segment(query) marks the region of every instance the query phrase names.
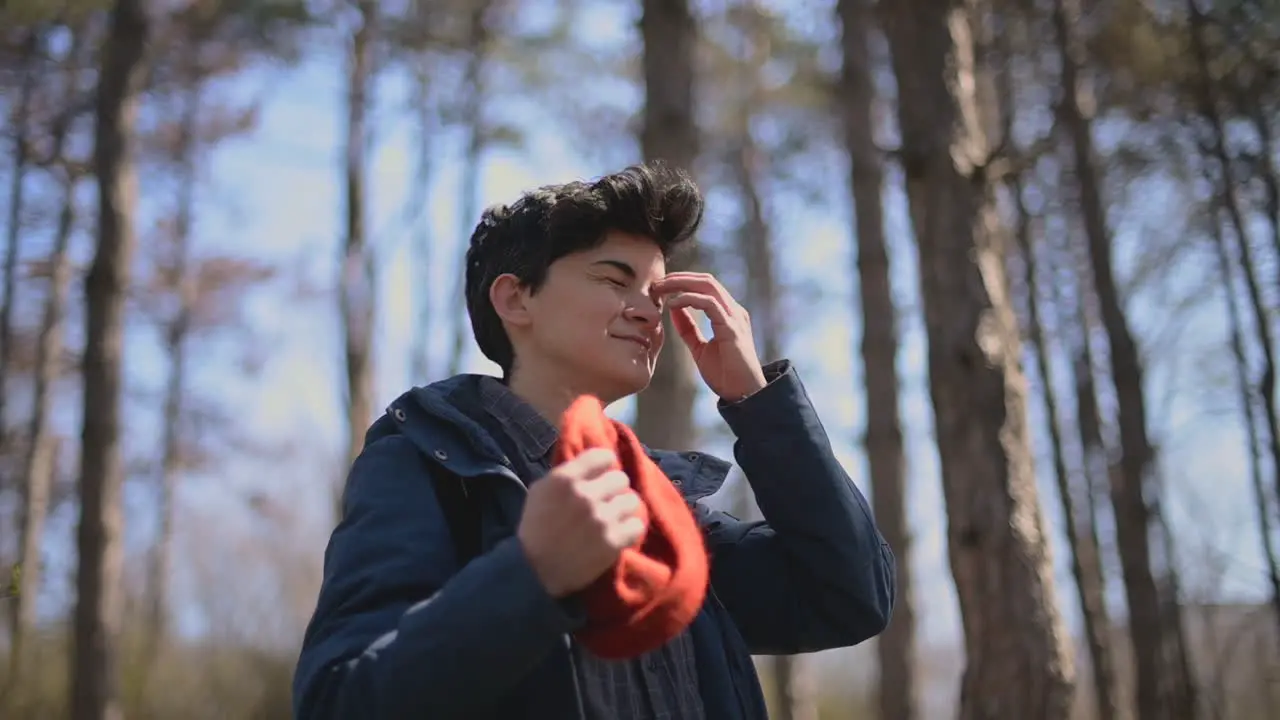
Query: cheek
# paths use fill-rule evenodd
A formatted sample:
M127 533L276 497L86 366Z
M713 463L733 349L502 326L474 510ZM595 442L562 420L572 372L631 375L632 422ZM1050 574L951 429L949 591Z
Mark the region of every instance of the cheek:
M625 302L615 293L605 288L594 292L582 293L572 298L566 298L561 311L557 314L556 323L561 334L573 338L578 343L592 343L607 336L625 309Z
M611 288L601 287L586 295L578 298L573 314L584 322L592 323L597 331L609 328L615 320L624 313L627 304L625 299L617 292Z

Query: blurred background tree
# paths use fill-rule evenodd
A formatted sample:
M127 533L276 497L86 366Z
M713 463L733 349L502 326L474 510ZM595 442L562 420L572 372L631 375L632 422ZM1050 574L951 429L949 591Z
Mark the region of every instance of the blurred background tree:
M899 606L887 633L859 648L759 661L774 718L1262 719L1280 707L1280 422L1276 406L1275 316L1280 297L1280 10L1255 0L1165 2L1049 0L896 1L489 0L485 2L13 0L0 5L0 205L4 243L0 259L0 718L277 718L289 716L291 666L315 597L338 485L378 409L404 389L462 371L494 371L473 346L461 296L461 256L481 209L539 184L602 174L641 159L662 159L693 172L710 199L699 250L677 264L717 273L752 312L762 356L795 361L847 469L868 494L901 570ZM670 347L649 390L610 409L655 445L732 454L730 438L682 348ZM748 516L758 512L741 476L710 501Z

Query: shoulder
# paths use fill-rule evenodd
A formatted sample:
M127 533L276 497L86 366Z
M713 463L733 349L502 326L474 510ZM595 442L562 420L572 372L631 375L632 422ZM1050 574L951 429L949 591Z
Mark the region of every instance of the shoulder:
M711 495L720 489L732 467L731 463L713 455L692 451L678 451L645 449L648 455L682 492L689 501L696 501Z
M404 435L394 433L384 435L369 442L354 460L348 473L343 494L344 511L349 514L358 506L364 506L403 503L413 504L414 498L425 498L423 492L429 493L430 469L421 457L419 449Z

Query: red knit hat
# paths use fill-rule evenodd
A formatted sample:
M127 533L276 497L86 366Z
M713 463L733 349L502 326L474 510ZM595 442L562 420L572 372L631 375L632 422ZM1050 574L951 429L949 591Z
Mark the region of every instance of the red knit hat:
M574 637L595 655L607 659L629 659L658 648L676 637L693 621L703 604L709 580L709 563L702 534L680 491L648 456L630 428L607 417L599 400L585 395L574 402L561 417L560 437L553 455L556 465L571 459L590 448L602 447L614 450L635 491L643 501L646 530L636 545L623 551L617 563L582 592L589 622Z

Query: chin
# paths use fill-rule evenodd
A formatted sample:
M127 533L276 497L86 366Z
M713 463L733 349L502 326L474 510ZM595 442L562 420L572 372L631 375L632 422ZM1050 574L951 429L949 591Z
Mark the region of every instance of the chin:
M639 393L649 385L652 379L652 371L647 368L632 367L618 370L617 372L599 375L594 394L607 405L611 403Z

